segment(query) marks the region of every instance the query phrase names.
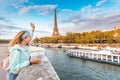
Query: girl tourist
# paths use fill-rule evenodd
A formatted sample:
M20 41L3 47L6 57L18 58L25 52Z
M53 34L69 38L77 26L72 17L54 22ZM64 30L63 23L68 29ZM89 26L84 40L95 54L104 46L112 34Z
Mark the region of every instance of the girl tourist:
M33 36L34 31L35 27L35 26L32 22L30 25L32 29L31 35L30 32L26 31L20 31L13 39L10 43L10 47L9 52L10 52L9 59L9 63L10 69L8 70L7 79L8 80L15 80L17 76L22 68L31 65L29 64L34 64L35 62L35 60L34 59L30 59L30 47L29 49L31 39Z

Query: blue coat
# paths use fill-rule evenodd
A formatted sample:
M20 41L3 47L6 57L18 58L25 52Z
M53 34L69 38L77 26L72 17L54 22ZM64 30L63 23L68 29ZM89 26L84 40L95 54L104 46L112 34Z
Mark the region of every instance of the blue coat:
M11 47L9 51L10 51L9 61L10 65L10 71L15 74L18 74L20 72L21 68L25 67L30 65L30 50L29 46L25 46L27 47L25 49L18 44L14 45L16 46Z
M30 50L29 46L27 46L24 48L22 47L18 44L15 45L9 49L10 54L9 59L9 64L10 62L9 68L10 66L10 71L15 74L18 74L22 68L30 65ZM33 30L31 33L31 37L33 37L33 32L34 34Z

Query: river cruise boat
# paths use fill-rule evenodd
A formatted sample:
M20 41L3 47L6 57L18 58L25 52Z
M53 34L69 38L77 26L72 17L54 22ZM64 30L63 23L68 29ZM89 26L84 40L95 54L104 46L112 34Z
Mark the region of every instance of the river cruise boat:
M120 52L118 51L114 52L116 51L104 50L89 50L75 49L70 49L66 51L66 54L71 57L75 57L87 60L97 61L98 62L102 62L110 64L120 65Z

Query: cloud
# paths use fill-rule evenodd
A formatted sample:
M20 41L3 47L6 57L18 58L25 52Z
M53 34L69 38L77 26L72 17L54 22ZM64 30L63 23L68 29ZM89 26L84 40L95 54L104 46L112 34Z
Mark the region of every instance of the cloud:
M33 10L42 15L44 15L48 14L52 11L54 11L52 10L56 8L56 5L29 5L31 6L21 8L19 12L21 14L27 13L28 11Z
M26 3L30 1L28 0L19 0L20 4L21 3L27 2Z
M16 26L4 25L0 24L0 31L4 31L8 30L12 31L13 29L14 31L17 30L23 29L24 28L16 27Z
M0 17L0 21L4 22L8 22L10 21L5 18L6 17L0 16Z
M106 0L99 0L101 1L97 2L96 6L100 6L106 2L108 1Z
M70 9L62 9L61 12L64 13L73 13L74 11Z
M70 17L66 19L63 19L59 22L64 23L77 23L83 21L84 21L84 20L80 14L79 15L75 15Z
M107 15L107 16L92 18L87 19L80 21L78 19L78 22L76 22L72 25L68 27L70 28L66 27L68 28L63 30L65 30L75 32L79 32L83 31L81 32L87 31L100 30L104 30L113 29L114 27L115 26L120 24L120 17L119 19L120 15L120 12L116 13L115 15L115 13ZM75 19L74 17L73 19Z
M0 24L0 38L7 39L12 39L17 32L23 28L15 27L17 26L4 25Z
M109 7L101 7L93 6L90 4L87 6L85 6L79 10L75 12L75 11L71 13L73 14L68 17L63 19L61 19L60 24L64 24L61 30L65 31L66 32L82 32L86 31L101 30L107 30L115 28L113 27L120 24L120 11L118 7L118 2L120 2L120 1L116 2L115 0L114 3L111 7L109 4ZM103 0L98 3L100 4L96 4L100 6L101 3L101 5L106 2L106 0ZM72 11L73 10L68 10L68 11ZM65 10L66 11L67 13L67 10Z
M1 16L0 15L0 20L5 20L5 18Z
M35 35L34 33L35 36L33 37L39 37L50 36L51 32L45 31L35 30Z
M24 30L31 31L31 29L20 28L20 27L8 25L4 25L0 24L0 40L1 38L4 39L12 39L19 31ZM46 31L35 30L35 35L33 36L38 37L48 35L50 35L50 32Z
M98 8L91 6L93 5L89 5L84 7L83 8L76 12L73 12L72 15L67 18L61 19L60 23L65 25L64 26L63 28L65 28L61 30L64 30L66 32L80 32L89 31L98 30L102 30L113 29L115 25L116 25L120 24L120 17L119 19L120 15L120 10L113 11L108 9L109 8L100 8L96 7ZM113 7L115 7L114 5ZM70 9L69 11L71 11Z
M93 7L93 6L89 4L89 5L82 8L79 13L81 13L82 16L89 17L93 17L100 16L102 12L103 10L104 12L104 8L99 8Z
M101 15L101 12L99 12L103 9L101 8L93 8L92 5L89 5L84 7L80 10L75 12L76 11L68 10L72 12L71 16L67 17L69 18L63 19L60 21L63 23L68 23L66 22L75 23L87 21L89 18L95 18ZM67 12L67 14L68 14L68 13Z
M54 9L58 6L56 5L49 4L43 5L34 5L36 4L32 1L28 0L20 0L16 2L11 5L18 10L19 14L24 14L31 11L34 11L41 15L51 14L49 13L53 12L53 8Z
M22 8L19 12L21 14L27 13L30 9L30 7L26 7Z
M51 32L45 31L34 30L36 31L34 32L41 33L49 33Z

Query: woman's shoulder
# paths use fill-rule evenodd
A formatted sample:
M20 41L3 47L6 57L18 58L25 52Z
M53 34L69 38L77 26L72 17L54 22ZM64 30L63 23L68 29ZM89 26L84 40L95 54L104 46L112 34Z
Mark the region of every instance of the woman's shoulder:
M9 50L10 52L14 50L21 50L21 46L19 44L15 44L14 46L9 48Z
M20 49L22 47L18 44L16 44L12 47L10 48L16 49Z

